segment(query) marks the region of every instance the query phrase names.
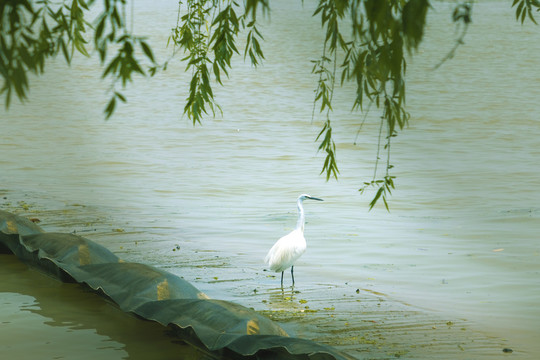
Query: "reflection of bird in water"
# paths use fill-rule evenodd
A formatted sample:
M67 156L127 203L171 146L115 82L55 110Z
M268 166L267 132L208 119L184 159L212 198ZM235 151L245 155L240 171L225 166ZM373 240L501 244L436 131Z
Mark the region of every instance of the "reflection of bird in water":
M299 257L306 251L306 241L303 234L305 222L305 216L303 206L303 201L306 199L322 201L322 199L316 198L306 194L303 194L298 197L297 203L298 211L298 221L295 229L278 240L269 251L264 261L270 266L270 269L276 272L281 272L281 286L283 289L283 274L285 270L291 267L292 284L294 285L294 276L293 272L294 264Z

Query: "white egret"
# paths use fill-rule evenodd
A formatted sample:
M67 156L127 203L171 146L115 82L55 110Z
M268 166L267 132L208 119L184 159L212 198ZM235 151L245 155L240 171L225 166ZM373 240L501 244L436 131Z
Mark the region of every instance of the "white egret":
M288 234L280 238L269 251L264 261L270 266L270 269L276 272L281 272L281 286L283 289L283 277L284 271L290 267L291 269L292 283L294 287L294 274L293 272L294 264L299 257L305 252L307 246L304 236L305 215L303 207L303 201L307 199L320 201L324 201L322 199L313 197L307 194L302 194L297 198L298 218L296 228Z

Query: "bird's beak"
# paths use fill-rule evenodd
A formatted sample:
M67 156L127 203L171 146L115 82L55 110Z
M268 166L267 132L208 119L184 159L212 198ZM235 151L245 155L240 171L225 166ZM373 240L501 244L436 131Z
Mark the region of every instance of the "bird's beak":
M309 199L314 200L320 201L324 201L324 200L319 198L313 197L309 197Z

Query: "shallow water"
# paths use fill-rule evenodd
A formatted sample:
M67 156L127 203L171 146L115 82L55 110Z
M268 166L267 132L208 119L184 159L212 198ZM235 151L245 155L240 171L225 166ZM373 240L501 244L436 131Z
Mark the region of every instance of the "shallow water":
M155 323L142 321L132 316L127 315L95 294L83 290L79 285L62 283L44 274L29 268L12 255L0 255L1 266L0 271L0 303L2 307L0 333L2 340L0 355L3 359L29 359L33 358L50 359L94 359L98 356L104 359L126 359L171 358L172 354L180 354L186 359L205 359L204 355L197 351L192 347L177 341L167 334L163 327Z
M181 65L170 64L168 71L149 80L138 80L126 92L130 106L121 106L112 120L102 121L108 83L102 82L94 61L78 58L69 70L59 62L51 65L43 78L33 80L30 101L1 114L0 158L0 189L4 189L3 206L27 215L40 214L45 230L79 231L129 260L153 264L183 276L212 297L230 299L260 310L272 310L281 302L271 300L280 279L267 276L262 259L275 240L292 228L296 221L295 197L303 191L326 199L323 203L306 203L308 249L295 268L299 301L334 302L346 295L381 293L387 301L409 304L443 318L468 320L466 325L497 339L505 339L516 355L532 358L540 352L537 340L540 333L539 197L540 124L536 67L540 62L540 52L533 47L540 37L537 27L517 24L508 2L491 1L475 4L473 23L456 56L436 71L430 70L452 46L451 4L435 3L424 45L408 66L408 105L412 116L410 126L394 140L392 159L397 188L391 200L391 214L379 208L367 212L371 194L361 196L356 190L371 177L376 150L377 113L373 111L354 145L361 114L351 114L347 89L339 90L333 117L341 176L339 181L326 183L319 174L323 159L314 140L321 127L320 119L310 120L315 81L308 58L316 58L320 50L319 21L311 21L309 5L284 2L274 5L271 20L264 28L266 64L255 71L239 60L224 88L217 90L217 98L224 110L224 118L210 119L195 128L181 115L188 77ZM137 3L135 30L150 34L153 44L165 44L169 27L157 25L176 22L175 2L157 7ZM165 58L171 49L156 47L157 53ZM12 303L32 301L9 294ZM430 358L434 354L415 352L414 358ZM356 311L350 300L342 313ZM77 220L64 221L62 216L77 216Z

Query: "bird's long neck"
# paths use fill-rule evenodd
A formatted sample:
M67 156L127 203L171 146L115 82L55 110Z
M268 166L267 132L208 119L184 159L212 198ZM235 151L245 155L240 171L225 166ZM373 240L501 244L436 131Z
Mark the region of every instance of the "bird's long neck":
M298 199L297 203L298 213L298 218L296 228L297 230L301 230L303 234L304 230L305 220L305 215L303 207L303 203L302 199Z

